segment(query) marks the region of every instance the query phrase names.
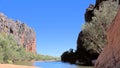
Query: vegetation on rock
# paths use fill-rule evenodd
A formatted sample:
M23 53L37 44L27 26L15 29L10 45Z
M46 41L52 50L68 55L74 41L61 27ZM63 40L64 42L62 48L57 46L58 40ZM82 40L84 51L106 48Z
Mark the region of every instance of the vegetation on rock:
M107 45L102 52L98 58L95 64L95 68L120 68L120 8L115 18L112 23L107 30L107 44L105 45Z
M17 20L18 21L16 21L12 19L10 19L2 13L0 13L0 33L3 32L7 34L12 34L14 39L15 39L16 43L20 45L23 45L26 50L32 52L36 52L36 38L35 31L31 28L29 27L25 24Z
M82 30L79 35L77 42L77 49L76 53L78 56L78 58L77 58L80 62L84 62L85 62L86 65L92 65L91 62L92 64L92 60L96 60L99 55L103 49L107 42L106 33L108 25L110 24L115 17L116 14L118 9L118 2L116 1L112 1L108 0L104 1L101 0L100 4L96 7L94 7L91 13L94 15L92 16L91 17L91 21L86 21L85 25L84 25ZM92 10L88 8L87 11L91 11ZM83 59L82 60L82 61L81 60L82 57L86 57ZM87 54L82 54L85 53ZM83 49L84 47L84 51Z
M80 64L89 65L93 65L92 61L97 59L97 58L105 46L107 42L106 35L107 28L108 26L112 21L114 19L118 9L119 5L119 1L117 0L96 0L96 3L94 7L94 5L90 5L88 9L86 10L85 17L85 23L86 21L85 25L84 25L82 30L79 34L77 41L77 49L75 53L75 56L76 60L74 61L78 61Z

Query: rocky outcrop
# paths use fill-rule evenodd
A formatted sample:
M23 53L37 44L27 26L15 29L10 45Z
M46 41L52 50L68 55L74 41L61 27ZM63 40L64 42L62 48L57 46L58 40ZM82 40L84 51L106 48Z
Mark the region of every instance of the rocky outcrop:
M93 11L94 13L94 5L90 4L90 5L86 10L85 17L85 21L88 22L92 21L92 18L94 15Z
M100 55L97 61L96 60L95 68L120 68L120 11L119 9L118 13L112 23L109 27L107 33L107 41L108 41L107 45L104 49L102 53Z
M0 13L0 33L5 33L13 35L15 40L18 44L18 46L21 45L27 49L25 50L32 52L36 52L36 38L35 33L33 29L28 27L26 24L22 23L19 21L15 21L11 19L9 19L2 13Z
M65 51L61 56L61 61L66 62L70 62L68 63L75 64L76 62L76 55L74 51L72 50L74 49L69 49L69 51Z
M73 62L78 63L76 64L89 65L94 65L95 62L99 55L103 50L107 42L107 37L106 33L108 26L113 20L115 17L120 5L120 0L96 0L96 4L94 5L90 4L90 6L86 9L85 18L85 25L84 25L82 30L79 34L77 41L77 46L76 50L74 54L74 61L72 59L72 63ZM63 56L65 56L65 57L65 58L63 57L61 57L61 61L63 58L65 61L66 55L69 54L65 52L64 54L63 52ZM67 58L67 62L71 61L71 60L68 60ZM72 57L73 59L73 56L71 56Z
M77 49L76 47L77 51L76 49L74 57L75 58L77 59L73 62L77 62L77 64L88 65L92 65L94 64L96 59L97 59L99 55L103 50L103 49L105 46L107 42L106 33L108 25L112 22L113 18L114 19L119 7L120 1L118 0L96 0L96 4L94 5L90 4L90 6L86 9L85 18L85 23L86 21L85 25L84 25L82 30L79 34L77 41ZM62 59L64 59L63 57Z
M83 28L78 37L77 42L77 48L76 52L77 56L77 60L80 61L78 62L86 65L91 65L95 63L92 61L95 61L105 46L107 42L106 37L106 31L108 26L112 21L114 19L118 9L119 5L119 0L96 0L96 3L94 7L94 5L90 5L88 9L86 11L85 16L85 20L86 22Z

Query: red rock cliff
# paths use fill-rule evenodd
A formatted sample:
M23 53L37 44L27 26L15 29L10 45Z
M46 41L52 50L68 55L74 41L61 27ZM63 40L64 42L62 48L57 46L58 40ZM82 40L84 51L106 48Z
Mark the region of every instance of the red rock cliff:
M36 52L36 38L35 33L33 29L28 27L26 24L22 23L19 21L15 21L11 19L8 19L4 14L0 13L0 33L4 32L5 33L13 35L15 40L18 44L19 45L21 45L26 48L26 51L35 52Z
M107 39L106 38L106 32L108 25L112 22L115 17L115 16L117 13L119 5L119 2L120 0L96 0L96 4L94 5L90 5L87 9L85 15L85 22L86 22L82 30L79 34L77 41L77 48L76 52L77 56L76 56L78 61L80 61L78 62L86 65L92 65L95 63L91 61L93 61L97 59L99 55L102 51L104 48L106 44Z
M120 10L119 10L115 18L109 28L108 27L107 38L108 42L106 47L105 47L103 51L98 58L95 65L95 68L120 68Z

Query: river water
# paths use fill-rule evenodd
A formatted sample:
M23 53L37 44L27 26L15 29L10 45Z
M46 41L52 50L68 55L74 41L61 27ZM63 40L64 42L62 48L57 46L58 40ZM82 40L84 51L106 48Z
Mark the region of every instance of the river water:
M72 64L60 62L34 62L34 66L38 67L39 68L94 68L92 67L87 66L89 67L86 66L80 66Z

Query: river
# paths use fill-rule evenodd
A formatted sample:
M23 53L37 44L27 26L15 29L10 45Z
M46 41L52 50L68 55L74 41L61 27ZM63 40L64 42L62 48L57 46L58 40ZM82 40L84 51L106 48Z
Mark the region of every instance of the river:
M92 68L94 67L86 66L80 66L72 64L60 62L34 62L34 66L35 66L39 68Z

